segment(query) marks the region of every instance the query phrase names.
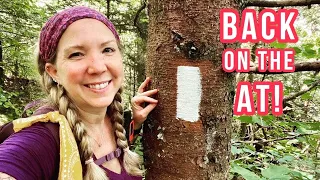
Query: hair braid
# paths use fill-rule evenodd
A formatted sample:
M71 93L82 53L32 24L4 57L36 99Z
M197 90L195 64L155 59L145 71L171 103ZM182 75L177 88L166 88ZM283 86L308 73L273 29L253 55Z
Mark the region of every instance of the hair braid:
M72 102L68 97L63 87L52 80L52 79L45 71L42 76L42 82L46 91L49 95L49 100L54 106L58 107L60 114L64 115L68 121L71 129L75 138L76 139L82 164L85 164L85 161L89 159L93 156L93 152L89 145L90 140L88 135L82 122L78 117L77 109ZM89 163L86 168L82 168L87 171L84 175L84 179L90 179L88 180L95 179L107 180L109 179L103 169L102 169L94 163Z
M111 119L114 123L115 132L117 137L117 145L123 149L124 149L124 167L127 172L132 175L137 175L141 176L144 172L139 168L142 163L141 157L136 153L129 150L129 147L128 142L125 135L125 130L123 126L124 121L123 116L123 107L121 103L122 101L121 95L122 89L121 87L120 89L115 96L113 101L109 106L107 112L107 113Z

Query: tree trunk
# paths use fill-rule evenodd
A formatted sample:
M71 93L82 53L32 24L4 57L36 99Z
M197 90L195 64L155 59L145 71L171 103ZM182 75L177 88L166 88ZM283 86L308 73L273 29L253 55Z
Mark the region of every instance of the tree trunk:
M149 0L148 10L150 19L148 33L148 47L146 67L147 76L152 77L152 84L150 88L158 88L160 91L157 98L159 103L146 122L144 128L144 148L145 164L147 171L146 180L158 180L181 179L185 180L194 179L199 180L203 179L222 180L227 179L229 170L232 109L234 90L234 76L223 72L221 66L222 53L226 46L219 41L220 28L219 23L219 11L223 8L239 8L234 0L223 0L215 1L203 0L193 1L183 0L179 1L171 0ZM234 44L228 47L235 48Z
M110 18L110 4L111 0L107 0L107 18L111 19Z
M0 40L0 86L3 86L4 85L5 75L3 65L4 65L3 62L3 54L2 43Z
M250 6L267 7L275 7L292 6L310 6L313 4L320 4L320 1L318 0L266 0L268 1L262 0L249 0L248 2L247 0L245 6Z

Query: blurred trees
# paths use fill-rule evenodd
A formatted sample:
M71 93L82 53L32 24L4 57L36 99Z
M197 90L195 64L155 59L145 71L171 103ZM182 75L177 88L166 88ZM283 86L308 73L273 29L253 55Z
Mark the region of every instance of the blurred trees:
M27 0L23 1L17 0L0 0L0 50L1 54L0 65L0 114L4 114L11 120L20 117L24 106L29 102L37 99L43 97L38 80L39 79L35 62L35 52L39 34L41 28L47 19L59 10L72 6L79 5L84 5L92 7L107 15L114 24L121 35L121 40L123 47L123 53L126 77L125 84L125 106L129 108L129 103L138 86L145 78L144 71L144 64L146 47L147 25L147 19L145 7L145 2L140 0L132 1L128 0L118 1L114 0L106 1L102 0L98 1L90 0L72 0L68 1L54 0L49 1L39 0Z

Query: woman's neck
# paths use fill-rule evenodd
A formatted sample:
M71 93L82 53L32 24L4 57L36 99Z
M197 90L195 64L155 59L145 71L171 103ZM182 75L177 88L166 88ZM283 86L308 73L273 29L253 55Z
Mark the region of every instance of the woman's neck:
M112 136L113 138L112 133L113 131L112 124L109 118L106 114L106 111L103 112L105 113L96 114L89 112L84 111L80 109L79 112L80 118L84 125L85 125L85 129L87 130L88 135L92 138L99 144L101 144L102 143L104 138L107 137Z
M106 117L106 111L97 112L93 113L88 111L83 110L79 108L78 107L80 118L85 125L95 126L99 126L104 124L104 121Z

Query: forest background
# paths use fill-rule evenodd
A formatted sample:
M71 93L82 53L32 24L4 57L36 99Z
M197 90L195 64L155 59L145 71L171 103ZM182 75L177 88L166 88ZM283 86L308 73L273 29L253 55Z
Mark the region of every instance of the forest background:
M104 13L115 25L120 34L123 47L123 56L126 76L125 80L124 103L125 109L130 110L130 102L138 87L145 77L145 66L147 42L148 14L145 0L70 0L66 1L58 0L0 0L0 124L21 117L24 106L28 103L44 97L38 80L39 78L35 64L35 51L40 29L46 20L59 10L75 5L84 5L92 7ZM318 71L304 71L295 73L281 74L263 74L245 73L237 74L236 81L246 81L281 80L284 85L284 115L277 117L271 115L263 116L234 116L231 152L232 156L230 168L230 179L320 179L320 130L319 109L320 93L318 89L320 82L320 76ZM295 62L315 62L320 59L320 8L317 4L310 7L298 7L299 15L295 25L299 38L299 42L294 44L283 44L275 42L269 44L257 43L241 44L241 47L251 48L252 52L261 47L281 48L292 47L296 50ZM140 137L134 149L143 156ZM254 8L259 12L263 8ZM250 59L255 63L255 56Z

